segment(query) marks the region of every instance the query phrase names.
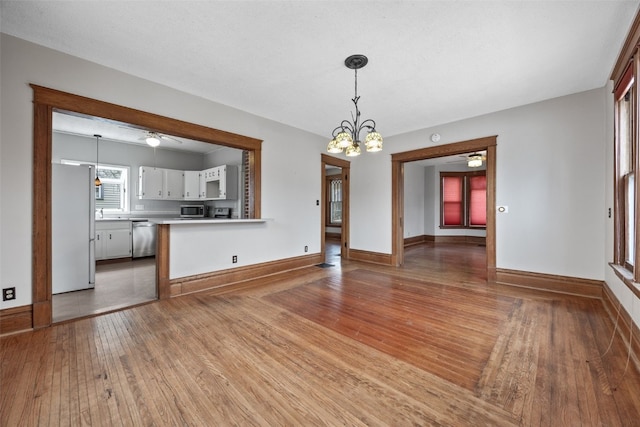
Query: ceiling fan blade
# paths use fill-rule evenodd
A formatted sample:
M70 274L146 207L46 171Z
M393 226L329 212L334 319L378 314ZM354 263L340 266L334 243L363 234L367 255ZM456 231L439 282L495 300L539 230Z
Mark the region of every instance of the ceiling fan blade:
M164 140L169 140L176 143L180 144L184 143L182 141L178 139L171 136L165 135L160 135L160 138Z

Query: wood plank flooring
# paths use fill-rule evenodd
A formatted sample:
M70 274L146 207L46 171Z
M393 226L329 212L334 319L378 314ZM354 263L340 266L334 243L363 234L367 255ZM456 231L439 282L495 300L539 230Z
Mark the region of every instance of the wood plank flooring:
M1 339L0 425L159 425L332 425L381 425L512 426L517 425L580 426L589 425L640 426L640 374L632 363L626 366L627 351L617 336L607 352L614 327L599 300L486 284L483 271L484 247L428 244L406 249L407 264L399 269L331 259L336 266L328 268L313 267L266 278L235 292L220 291L184 296Z

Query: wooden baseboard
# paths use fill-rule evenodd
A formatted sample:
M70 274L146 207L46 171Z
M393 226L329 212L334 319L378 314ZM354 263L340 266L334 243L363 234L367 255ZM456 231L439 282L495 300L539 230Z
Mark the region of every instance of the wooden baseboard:
M454 235L456 236L436 235L423 235L406 238L404 240L404 247L430 242L431 243L460 244L469 244L486 245L486 237L478 236L462 236Z
M170 296L173 297L223 287L227 289L247 281L252 280L271 275L318 264L324 262L320 254L314 254L257 264L256 264L199 275L184 277L170 280Z
M422 236L417 236L405 238L404 241L404 247L406 247L420 244L425 243L429 241L434 241L432 240L427 240L427 237L434 237L432 236L420 235Z
M341 240L341 233L325 232L325 239L330 240Z
M616 325L616 329L625 344L625 348L630 351L630 358L635 365L636 369L640 370L640 331L637 325L634 324L631 316L621 304L605 281L603 286L602 299L604 307L611 319L612 323ZM632 341L631 347L629 350L629 340L630 336Z
M497 268L495 273L496 279L496 283L554 292L570 294L592 298L602 298L603 281L547 274Z
M371 263L385 265L392 265L392 255L374 252L360 250L354 249L349 249L349 259L351 260Z
M5 335L32 330L32 305L27 305L0 310L0 335Z

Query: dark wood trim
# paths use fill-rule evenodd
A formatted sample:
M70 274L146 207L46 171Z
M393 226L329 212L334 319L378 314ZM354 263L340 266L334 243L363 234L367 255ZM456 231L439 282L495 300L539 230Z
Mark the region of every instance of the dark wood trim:
M117 124L123 124L137 126L144 129L164 133L168 133L172 135L244 150L255 150L260 148L262 141L258 139L216 129L127 107L31 84L34 91L34 104L50 105L57 110L63 110L68 113L73 113L86 118L97 118L102 121L111 121Z
M32 321L33 311L31 305L21 306L0 310L0 335L7 335L32 330Z
M319 254L312 254L303 256L273 261L245 266L203 274L179 278L170 280L170 296L174 297L187 294L215 289L222 288L226 291L244 287L246 281L254 280L281 273L297 269L308 267L323 262L324 258Z
M392 265L399 266L404 263L404 243L403 239L404 233L404 162L400 161L395 161L392 154L392 181L391 185L392 193L392 248L391 261Z
M487 279L490 283L496 280L496 230L495 226L496 156L497 135L454 143L392 154L392 249L391 260L395 266L402 265L404 258L404 241L403 237L404 207L404 163L414 161L467 153L486 149L487 203L486 248L487 258Z
M162 300L171 297L170 268L170 225L164 224L158 224L157 227L156 252L156 280L158 295L158 299Z
M351 249L351 260L370 263L376 264L387 265L393 265L392 260L392 256L389 254L380 253L355 249Z
M49 105L34 103L33 109L34 131L33 169L32 264L32 280L33 328L37 329L48 326L52 323L52 272L51 249L52 243L51 236L51 180L52 168L51 164L52 152L52 120L53 108Z
M403 246L405 247L417 245L432 241L434 240L429 240L428 237L432 237L434 236L421 235L420 236L416 236L405 238L404 239Z
M425 243L459 244L469 244L486 245L486 238L481 236L473 236L453 235L449 236L443 235L423 235L419 236L415 236L404 239L404 247Z
M616 328L618 334L625 344L625 348L631 352L630 357L634 364L637 370L640 370L640 330L635 325L631 316L622 305L606 282L603 284L602 299L604 307ZM630 335L632 340L631 347L629 341Z
M32 84L34 110L33 171L33 252L32 259L33 281L33 328L49 327L52 323L51 286L51 184L52 111L60 111L94 119L127 124L136 127L187 138L249 151L250 159L250 182L252 197L250 210L256 219L261 217L261 140L216 129L77 95ZM163 236L165 240L161 249L166 251L166 256L160 255L157 260L158 295L160 299L168 298L169 294L168 238L169 230L165 229Z
M616 275L627 287L635 296L636 298L640 298L640 283L634 281L634 277L632 272L624 266L618 265L614 263L610 263L611 268L613 269Z
M328 240L341 240L341 233L335 233L325 232L325 239Z
M637 13L631 26L612 72L610 79L617 83L621 78L629 65L636 50L640 42L640 13Z
M593 298L602 298L603 281L556 275L496 268L496 282L500 284L534 289Z

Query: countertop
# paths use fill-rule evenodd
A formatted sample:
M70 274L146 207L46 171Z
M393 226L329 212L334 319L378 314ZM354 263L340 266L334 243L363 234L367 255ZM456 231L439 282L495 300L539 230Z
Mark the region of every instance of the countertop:
M206 218L149 218L149 221L159 224L179 225L188 224L232 224L255 223L263 223L269 220L267 219L250 219L216 218L204 217Z

